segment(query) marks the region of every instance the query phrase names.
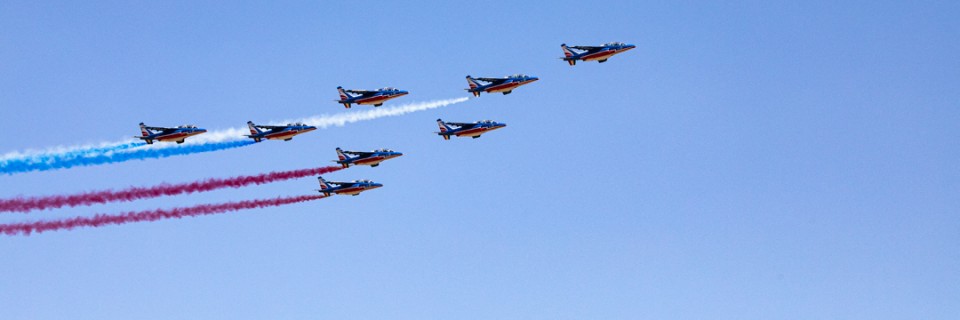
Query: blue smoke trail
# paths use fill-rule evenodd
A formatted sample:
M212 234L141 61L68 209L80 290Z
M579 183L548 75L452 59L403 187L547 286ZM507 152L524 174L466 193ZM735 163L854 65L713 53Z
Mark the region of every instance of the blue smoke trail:
M11 174L35 171L44 171L70 168L80 166L91 166L135 160L144 160L174 156L236 148L256 143L250 140L238 141L220 142L170 147L155 147L133 148L142 144L133 143L118 150L107 148L106 152L89 152L85 154L76 154L72 152L67 155L62 154L33 156L27 160L0 162L0 174Z
M53 152L43 153L20 157L19 159L13 158L0 162L0 168L2 168L5 162L15 162L17 161L31 163L50 161L51 159L55 159L58 161L68 160L84 156L88 156L94 154L99 154L114 151L120 151L146 145L144 142L128 142L110 146L85 148L72 150L63 152Z
M0 159L0 173L5 173L9 174L17 172L23 172L37 170L35 169L28 169L34 167L43 167L45 163L64 163L77 160L77 158L125 150L146 145L144 142L132 142L127 142L104 146L94 147L93 146L68 149L64 151L47 151L38 153L19 155L15 155Z

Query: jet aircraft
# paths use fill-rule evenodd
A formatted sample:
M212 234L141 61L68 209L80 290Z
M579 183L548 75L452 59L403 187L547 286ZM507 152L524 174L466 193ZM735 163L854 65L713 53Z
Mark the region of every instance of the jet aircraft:
M318 191L326 196L330 196L332 194L358 196L362 191L370 190L382 187L382 184L373 182L369 180L357 180L349 182L332 182L325 181L322 177L318 177L320 188Z
M290 141L295 136L304 133L316 130L316 127L306 125L302 123L291 123L284 126L276 126L256 125L251 121L247 122L251 134L246 136L253 139L256 142L260 142L264 139Z
M338 86L337 88L340 96L340 100L335 100L339 103L343 104L346 108L350 108L351 104L368 105L374 105L374 107L382 106L385 101L409 94L409 91L400 90L395 88L387 87L375 90L346 90ZM352 94L357 94L357 96L350 95Z
M569 47L565 44L560 44L565 56L566 57L560 58L568 62L569 66L574 66L578 60L585 61L598 61L599 64L605 62L612 56L635 48L635 45L622 43L623 42L612 42L597 46L571 46ZM576 50L581 51L581 52L574 51Z
M339 160L337 161L343 168L347 168L351 165L368 165L372 167L377 167L383 161L402 156L402 153L393 151L388 149L380 149L369 152L343 151L340 147L336 148Z
M522 74L517 74L501 78L474 78L469 75L465 76L470 88L464 90L472 93L475 97L479 97L481 92L494 93L501 93L504 95L510 94L512 90L520 86L528 84L538 80L538 77L529 76ZM487 82L487 84L482 84L477 81Z
M466 123L444 122L440 119L436 119L441 131L436 133L441 136L446 140L449 140L451 136L455 136L459 137L464 136L471 137L475 139L480 137L484 133L505 127L507 125L490 120L485 120L472 123ZM458 128L452 128L451 126L454 126Z
M198 128L193 125L183 125L176 127L169 128L165 127L150 127L141 122L139 125L141 130L142 136L134 136L144 141L148 144L153 144L154 141L167 142L176 142L178 145L184 143L186 138L207 132L207 129Z

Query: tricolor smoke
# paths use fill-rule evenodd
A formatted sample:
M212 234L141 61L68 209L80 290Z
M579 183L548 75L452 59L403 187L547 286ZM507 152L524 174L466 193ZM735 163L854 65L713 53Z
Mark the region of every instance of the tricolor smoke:
M257 185L292 179L324 174L340 170L341 167L330 166L306 169L275 172L254 175L225 178L213 178L195 182L176 184L163 184L146 187L132 187L116 191L112 190L93 191L79 194L5 199L0 199L0 211L15 212L28 212L34 210L55 209L53 208L84 206L114 202L125 202L159 197L210 191L225 188L238 188L251 185Z
M63 147L41 151L11 152L0 157L0 174L9 174L70 168L80 166L89 166L136 160L141 160L229 149L254 144L243 136L249 132L245 126L211 131L191 138L181 145L176 145L160 143L146 146L141 142L128 142L106 143L96 146ZM343 126L347 124L439 108L467 101L467 97L411 103L393 107L377 108L361 111L316 116L287 122L302 122L321 129L333 126Z
M0 233L12 235L38 233L63 229L71 229L79 227L99 227L114 224L114 225L145 221L154 221L162 219L178 218L216 214L248 209L271 207L322 199L323 195L312 195L308 196L284 197L272 199L251 200L218 204L211 204L180 208L133 212L128 212L114 215L100 214L90 217L80 217L58 220L5 224L0 224Z
M34 156L38 159L26 161L22 160L10 160L0 163L0 174L11 174L35 171L44 171L82 166L89 166L137 160L142 160L222 150L236 148L253 144L253 141L230 141L228 142L197 144L189 144L170 146L153 145L137 148L116 150L87 152L86 154L66 157L62 155L46 155Z

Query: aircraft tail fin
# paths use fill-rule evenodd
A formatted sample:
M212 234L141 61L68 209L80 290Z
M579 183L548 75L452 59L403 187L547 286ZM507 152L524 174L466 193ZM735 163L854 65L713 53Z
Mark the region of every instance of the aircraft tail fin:
M337 87L341 101L349 99L353 97L351 96L340 86Z
M563 51L566 58L569 58L575 55L574 52L572 52L566 44L561 44L561 47Z
M255 125L252 121L249 121L247 122L251 135L257 135L261 133L262 133Z
M349 157L343 153L342 149L338 147L337 146L336 150L339 160L341 161L349 159Z
M320 185L320 187L319 191L324 192L324 190L327 190L333 188L321 177L323 176L318 176L318 180Z
M467 75L466 78L467 81L469 86L469 89L475 89L479 87L481 85L475 81L471 76Z
M440 119L436 119L439 127L440 132L438 133L443 136L444 136L445 139L449 139L449 135L448 132L452 131L452 128L451 128L445 123Z
M152 134L151 131L148 130L143 122L139 123L139 125L141 130L142 136L147 137L145 136L149 136Z

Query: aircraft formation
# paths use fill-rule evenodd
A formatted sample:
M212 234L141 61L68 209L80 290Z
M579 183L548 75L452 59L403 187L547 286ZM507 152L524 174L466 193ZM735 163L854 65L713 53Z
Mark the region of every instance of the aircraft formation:
M509 95L517 88L538 81L539 77L522 74L515 74L503 77L479 77L465 76L469 88L463 89L478 98L482 93ZM565 57L560 58L571 66L575 66L577 61L605 63L613 56L636 48L635 45L618 42L611 42L596 46L569 46L565 43L560 45ZM409 91L388 87L372 90L345 89L338 85L339 100L333 100L348 109L355 105L371 105L377 108L390 100L410 94ZM436 134L449 141L451 137L469 137L475 139L488 132L507 127L505 123L489 120L484 120L473 122L446 122L441 119L437 119L439 130ZM245 135L258 143L264 140L277 140L290 141L294 136L316 130L316 127L300 123L293 123L285 125L256 125L251 121L247 121L250 135ZM141 123L142 137L137 137L152 145L153 141L182 143L189 137L205 133L207 130L188 125L168 128L164 127L148 127ZM337 147L338 160L333 160L344 168L354 165L367 165L375 168L383 161L402 156L402 153L386 149L380 149L367 152L353 151L345 151ZM364 191L381 187L383 185L366 180L360 180L349 182L328 182L318 176L321 187L318 191L327 196L335 194L358 195Z
M202 207L193 211L203 214L236 210L243 208L271 206L312 200L337 195L347 195L356 196L365 191L380 188L384 185L368 180L356 180L347 182L327 181L321 176L317 176L320 195L312 198L304 196L251 202L227 203L222 206ZM463 89L478 98L483 93L508 95L518 88L538 81L539 77L522 74L515 74L504 77L478 77L466 76L468 88ZM570 46L560 44L564 57L559 58L574 67L577 61L605 63L613 56L634 49L635 45L618 42L612 42L597 46ZM325 173L356 166L378 167L384 161L403 156L403 153L387 149L380 149L369 151L348 151L336 147L338 167L317 168L313 173ZM409 91L388 87L372 90L345 89L337 86L339 99L333 101L348 109L355 105L370 105L380 107L388 101L409 95ZM259 143L265 140L291 141L295 136L317 130L317 126L313 126L303 123L289 123L285 125L258 125L248 120L247 125L250 134L242 136L251 139L245 143ZM154 127L140 123L141 136L134 136L149 145L155 142L173 142L181 145L189 138L206 133L208 130L192 125L182 125L174 127ZM449 140L453 137L469 137L475 139L488 132L504 128L507 124L491 120L484 120L472 122L447 122L437 118L438 132L434 132L445 140ZM0 233L14 234L20 232L25 234L58 229L58 225L44 222L10 225L0 225ZM126 221L141 221L153 219L155 211L126 215ZM96 217L90 222L75 222L79 225L102 225L95 219L112 219L108 217ZM304 172L284 173L284 180L301 176ZM238 144L224 144L223 148L234 147ZM3 210L4 200L0 198L0 210ZM96 198L82 201L97 202ZM14 208L24 208L7 204Z

